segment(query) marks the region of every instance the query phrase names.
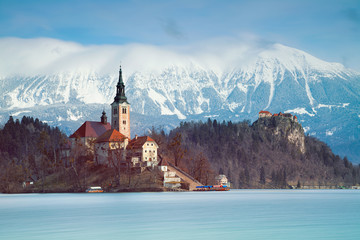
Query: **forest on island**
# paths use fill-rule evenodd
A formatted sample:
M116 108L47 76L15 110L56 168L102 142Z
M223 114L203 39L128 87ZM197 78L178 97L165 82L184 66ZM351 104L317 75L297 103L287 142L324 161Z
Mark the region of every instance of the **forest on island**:
M56 127L51 127L37 119L30 117L23 117L20 122L19 118L15 120L10 116L9 120L0 131L0 192L10 192L19 190L22 183L28 179L44 181L45 177L57 171L58 167L62 165L60 150L67 144L67 136Z
M157 171L150 172L148 171L140 175L135 174L127 169L120 173L119 165L123 150L118 150L115 155L120 159L113 159L109 165L102 165L97 163L93 152L79 142L72 148L68 137L58 127L52 127L36 118L28 117L24 116L21 120L10 117L8 121L0 131L0 192L8 193L23 192L83 192L91 185L100 185L106 190L113 188L137 188L138 192L142 189L151 190L151 189L158 190L157 186L162 183ZM26 182L34 182L34 185L26 186Z
M304 136L305 152L300 151L298 146L289 141L286 137L278 135L264 122L257 121L251 124L249 120L235 123L208 119L206 122L184 122L167 134L161 129L152 129L149 134L159 144L158 159L164 159L185 171L204 184L214 184L215 175L225 174L231 182L233 188L282 188L310 186L315 187L319 186L332 187L360 185L360 170L359 165L353 165L346 157L342 158L334 154L326 144L310 136ZM22 184L27 180L35 180L38 192L56 191L83 191L90 183L95 182L108 186L112 184L124 184L129 188L140 185L143 181L153 187L160 183L159 174L147 173L146 178L131 175L131 171L121 173L115 162L109 166L96 163L93 156L82 146L78 146L67 155L63 152L70 149L68 137L56 127L51 127L37 119L24 116L21 120L10 118L0 131L0 192L23 192ZM300 124L290 122L278 121L276 127L277 131L297 130L303 130Z

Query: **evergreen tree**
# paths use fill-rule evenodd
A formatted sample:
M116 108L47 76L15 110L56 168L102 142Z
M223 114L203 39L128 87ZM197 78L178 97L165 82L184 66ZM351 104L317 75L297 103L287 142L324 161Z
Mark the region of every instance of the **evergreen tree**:
M265 170L263 166L262 166L260 170L260 184L264 185L266 181L265 176Z

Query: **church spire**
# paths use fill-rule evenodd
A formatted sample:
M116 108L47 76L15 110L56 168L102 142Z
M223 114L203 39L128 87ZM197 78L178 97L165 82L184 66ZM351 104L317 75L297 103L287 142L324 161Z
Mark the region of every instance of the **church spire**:
M122 76L122 71L121 66L120 64L119 76L119 80L117 84L117 90L116 95L114 99L114 102L120 103L127 102L127 97L125 95L125 87Z
M120 65L119 76L119 80L116 87L117 87L116 95L114 99L114 101L111 105L112 112L111 113L111 125L112 129L115 129L130 139L130 105L127 101L127 97L125 95L125 86L123 81L122 74L121 66Z

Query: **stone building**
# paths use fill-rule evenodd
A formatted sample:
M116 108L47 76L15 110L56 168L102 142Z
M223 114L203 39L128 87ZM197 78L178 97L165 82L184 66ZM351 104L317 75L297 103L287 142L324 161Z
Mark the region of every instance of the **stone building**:
M94 143L99 136L100 136L107 131L111 129L111 125L107 121L106 113L103 111L100 122L92 121L87 121L82 124L70 137L71 147L75 149L75 146L82 146L86 147L89 151L93 152Z
M227 175L219 175L215 177L216 184L219 185L225 185L229 187L230 187L230 182L229 182L227 177L225 176Z
M96 139L95 144L95 159L97 163L108 164L112 164L108 161L117 157L117 155L122 155L120 160L125 160L126 155L125 150L128 144L129 140L128 138L119 132L115 129L110 129ZM111 155L111 158L109 158L109 155Z
M93 153L96 162L102 164L108 164L115 159L126 164L130 164L134 167L154 167L158 164L157 153L158 145L154 140L147 136L138 137L138 136L131 140L130 133L130 105L125 94L125 86L122 75L122 70L120 66L119 75L119 79L116 88L116 94L114 98L114 101L111 105L111 124L107 122L107 117L104 110L100 122L91 121L87 121L70 136L72 144L72 148L81 145L85 146L89 152Z
M259 114L259 118L266 117L271 117L272 115L270 112L266 111L260 111Z
M259 112L259 118L264 118L277 117L281 116L279 117L284 117L289 118L294 121L297 122L298 122L297 116L293 115L289 113L281 113L283 112L273 114L268 111L263 111L263 110Z
M151 138L147 136L143 136L141 137L135 136L135 138L130 141L126 148L127 152L127 157L130 158L130 162L135 166L146 167L153 167L158 165L157 151L158 147L157 143Z

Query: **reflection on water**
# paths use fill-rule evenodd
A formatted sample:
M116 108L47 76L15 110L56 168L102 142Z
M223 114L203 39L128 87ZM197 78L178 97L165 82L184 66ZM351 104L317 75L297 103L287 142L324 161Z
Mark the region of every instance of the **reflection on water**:
M229 192L189 192L94 194L31 194L9 195L0 194L0 239L109 239L251 239L359 239L360 233L360 191L352 190L233 190Z

